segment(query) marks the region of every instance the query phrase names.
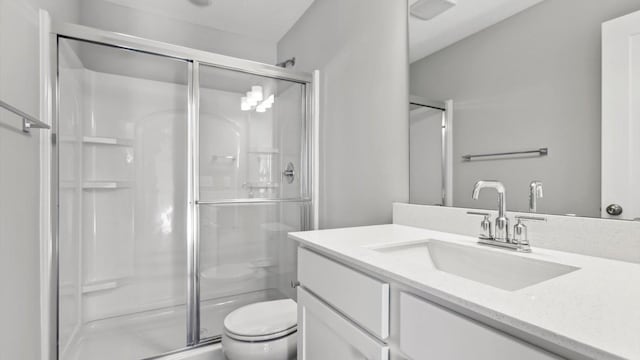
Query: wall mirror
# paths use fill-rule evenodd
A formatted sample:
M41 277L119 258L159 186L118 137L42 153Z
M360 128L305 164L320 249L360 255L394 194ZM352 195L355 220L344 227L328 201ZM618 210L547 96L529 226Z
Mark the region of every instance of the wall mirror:
M640 100L638 83L640 76L640 3L636 0L522 0L502 1L468 0L410 0L409 26L410 30L410 201L419 204L496 209L496 193L482 192L478 201L471 198L473 186L479 180L500 180L507 189L507 209L511 211L635 220L640 219Z

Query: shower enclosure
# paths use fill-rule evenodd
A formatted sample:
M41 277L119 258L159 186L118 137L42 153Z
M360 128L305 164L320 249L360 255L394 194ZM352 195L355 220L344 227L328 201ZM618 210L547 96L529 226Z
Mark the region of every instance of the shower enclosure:
M312 76L281 68L74 25L62 25L53 34L55 45L56 88L54 165L54 250L52 284L56 284L57 324L57 358L65 360L88 359L143 359L219 341L225 315L240 306L254 302L296 296L290 284L296 279L295 245L287 239L286 232L309 229L312 222L310 162Z

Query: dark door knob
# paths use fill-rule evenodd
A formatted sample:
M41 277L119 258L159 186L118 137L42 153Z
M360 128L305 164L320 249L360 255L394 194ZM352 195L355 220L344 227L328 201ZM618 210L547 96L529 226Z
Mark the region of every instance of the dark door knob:
M607 206L606 210L607 214L611 215L612 216L618 216L622 214L623 213L623 209L620 205L616 204L612 204L608 206Z

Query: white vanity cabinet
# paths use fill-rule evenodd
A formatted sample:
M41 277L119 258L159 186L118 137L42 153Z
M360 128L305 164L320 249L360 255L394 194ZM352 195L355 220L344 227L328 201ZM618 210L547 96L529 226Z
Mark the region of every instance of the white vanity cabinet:
M384 341L389 335L389 284L378 280L306 249L298 250L298 277L300 284L298 288L298 360L356 359L385 360L389 359L389 347Z
M379 360L389 360L389 349L387 345L370 335L319 299L302 288L298 288L298 359L303 360L356 359Z
M526 343L516 338L443 308L428 301L404 292L399 292L399 324L400 328L399 341L399 348L403 354L414 360L429 359L465 359L488 360L556 360L561 359L541 349Z
M418 296L405 292L409 287L379 279L375 275L353 269L345 262L337 261L304 248L298 248L298 276L300 284L298 291L298 315L299 327L298 358L302 360L355 359L384 360L428 360L548 360L560 358L526 342L435 304Z

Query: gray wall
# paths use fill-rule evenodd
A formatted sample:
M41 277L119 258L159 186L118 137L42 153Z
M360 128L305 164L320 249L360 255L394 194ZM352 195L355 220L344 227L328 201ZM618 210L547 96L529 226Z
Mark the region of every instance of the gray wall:
M495 194L484 194L477 203L470 198L472 186L478 179L500 179L507 185L510 209L524 210L528 208L528 183L532 180L542 180L545 186L545 198L539 202L539 211L558 214L573 213L588 216L599 216L600 198L601 38L600 31L602 22L640 9L638 0L548 0L423 59L412 63L410 69L410 93L435 100L454 99L454 205L465 207L495 207ZM459 159L464 154L535 148L549 147L550 155L543 158L462 163Z
M106 30L118 32L207 51L266 63L275 64L276 60L276 43L248 38L249 37L222 31L216 29L153 14L101 0L81 1L80 12L80 24Z
M320 143L320 228L326 228L391 222L392 201L408 201L408 93L407 6L406 1L372 0L317 0L278 44L278 56L280 60L295 56L297 60L296 69L306 71L321 70L320 111L321 120Z
M0 298L0 359L40 360L40 246L38 221L39 209L39 131L34 130L30 136L21 133L21 122L19 118L0 109L0 284L2 291ZM74 22L77 17L77 1L13 0L0 0L0 98L33 115L39 116L39 52L38 7L47 8L56 18Z

